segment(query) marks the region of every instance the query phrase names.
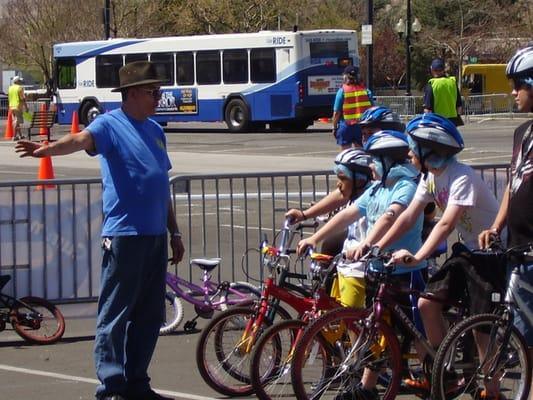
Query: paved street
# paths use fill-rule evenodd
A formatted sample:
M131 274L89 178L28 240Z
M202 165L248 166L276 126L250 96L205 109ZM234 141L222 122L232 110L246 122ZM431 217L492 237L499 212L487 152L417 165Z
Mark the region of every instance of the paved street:
M169 153L173 166L172 174L272 171L318 170L331 168L333 157L338 151L330 132L331 125L318 123L306 133L267 133L229 134L223 124L189 124L171 125L166 129ZM48 346L28 346L10 329L0 333L0 399L48 400L67 399L87 400L92 399L96 382L92 360L92 352L94 329L94 304L85 307L61 306L67 318L67 328L64 341ZM151 372L154 388L177 399L197 399L224 398L205 386L197 371L195 360L195 349L199 333L185 334L181 330L175 334L160 338ZM524 119L504 119L500 120L481 120L470 123L461 128L467 145L460 158L470 163L507 163L510 158L513 129ZM12 142L2 141L0 145L0 181L13 180L34 180L37 174L38 160L18 158L14 152ZM56 178L94 177L99 175L97 160L80 153L74 155L53 158ZM53 134L56 139L68 131L68 127L55 127ZM193 311L187 306L185 320L194 316ZM199 320L198 328L205 326L206 320ZM0 130L4 131L4 121L0 121ZM411 396L401 396L402 399L415 399Z

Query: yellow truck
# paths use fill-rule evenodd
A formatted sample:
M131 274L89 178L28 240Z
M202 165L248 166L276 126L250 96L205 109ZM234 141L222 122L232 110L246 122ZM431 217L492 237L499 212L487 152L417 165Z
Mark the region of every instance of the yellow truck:
M508 80L505 74L506 64L465 64L462 70L462 85L461 92L464 97L469 109L464 111L468 113L487 113L508 112L510 105L509 97L511 90ZM489 96L480 96L482 95L491 95Z

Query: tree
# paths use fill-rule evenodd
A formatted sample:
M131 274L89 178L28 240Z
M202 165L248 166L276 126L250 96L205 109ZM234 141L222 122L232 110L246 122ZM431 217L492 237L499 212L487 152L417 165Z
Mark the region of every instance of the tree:
M95 10L99 1L93 0L87 0L83 2L58 2L54 0L8 0L4 6L2 15L0 19L0 60L5 64L27 69L37 68L41 72L44 82L48 82L51 77L51 55L52 45L56 42L78 40L87 40L95 38L96 27L100 26L100 21ZM84 15L84 24L73 23L73 15Z

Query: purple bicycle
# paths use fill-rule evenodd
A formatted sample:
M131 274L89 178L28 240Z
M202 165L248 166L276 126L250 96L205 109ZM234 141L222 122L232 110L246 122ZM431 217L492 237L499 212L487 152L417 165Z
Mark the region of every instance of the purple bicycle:
M196 326L196 320L200 317L210 319L215 311L224 310L233 305L251 305L255 300L260 298L261 292L257 287L247 282L212 282L210 272L220 264L221 258L199 258L190 260L191 265L196 266L203 271L202 287L181 278L167 270L166 280L167 286L172 290L165 293L165 321L160 329L160 334L167 334L177 329L184 317L184 313L182 299L193 305L197 315L191 320L186 321L184 328L185 332L192 332Z

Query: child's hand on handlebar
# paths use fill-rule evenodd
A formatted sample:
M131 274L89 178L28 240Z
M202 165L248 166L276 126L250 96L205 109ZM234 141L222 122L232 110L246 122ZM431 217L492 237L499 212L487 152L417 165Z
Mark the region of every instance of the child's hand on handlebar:
M421 260L417 260L413 254L407 250L403 249L396 251L392 254L392 259L395 264L410 266L414 266L421 262L419 261Z
M369 251L370 247L369 243L363 242L362 243L347 250L346 253L346 258L350 260L358 260Z
M499 235L495 229L489 229L482 231L478 236L478 244L481 249L485 249L489 248L494 241L499 239Z
M317 242L311 237L309 238L303 239L298 243L297 248L297 254L300 256L304 255L306 251L309 247L314 248L316 248Z
M299 222L304 220L304 214L302 210L298 209L289 209L285 215L285 218L288 219L290 224L292 225Z

